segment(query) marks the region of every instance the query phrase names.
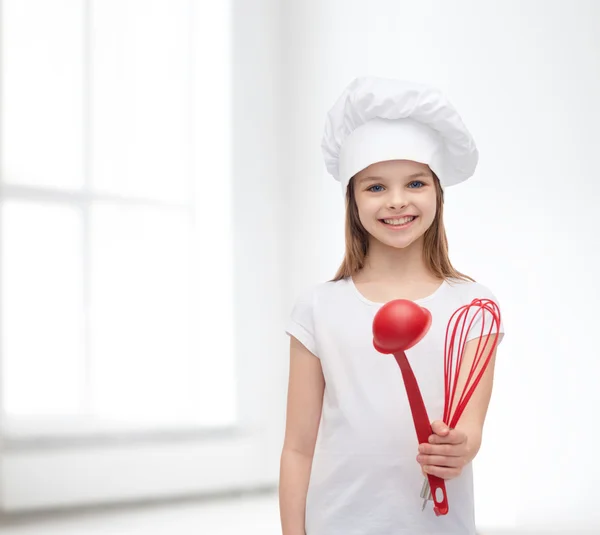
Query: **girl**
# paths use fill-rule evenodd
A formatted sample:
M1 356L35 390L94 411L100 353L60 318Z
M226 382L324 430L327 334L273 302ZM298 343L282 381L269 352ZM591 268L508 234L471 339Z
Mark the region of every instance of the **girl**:
M436 89L409 82L376 78L358 78L349 85L329 113L322 146L328 171L341 183L346 203L346 249L343 261L333 280L310 287L297 300L286 330L290 337L290 368L285 439L281 458L280 481L280 507L283 535L475 535L472 461L480 448L483 426L491 394L495 355L455 429L450 430L440 419L444 406L444 346L447 323L454 311L478 297L498 301L487 287L455 270L450 262L443 220L444 188L468 179L474 172L479 156L472 138L452 105ZM375 313L384 303L399 298L412 300L432 312L432 324L426 336L406 353L417 378L429 416L437 418L428 444L417 444L413 421L400 371L393 356L379 354L373 347L372 324ZM430 506L422 511L420 493L425 472L445 478L449 504L449 514L437 517ZM463 361L473 358L481 331L481 316L469 330ZM505 332L501 323L498 336Z

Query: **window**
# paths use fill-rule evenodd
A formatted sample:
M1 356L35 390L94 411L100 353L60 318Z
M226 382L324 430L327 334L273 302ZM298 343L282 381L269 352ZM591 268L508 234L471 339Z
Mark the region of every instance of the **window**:
M236 422L235 371L233 353L233 303L231 183L230 35L228 2L207 3L190 0L5 0L2 4L2 70L0 206L1 383L2 431L7 437L140 429L228 427Z

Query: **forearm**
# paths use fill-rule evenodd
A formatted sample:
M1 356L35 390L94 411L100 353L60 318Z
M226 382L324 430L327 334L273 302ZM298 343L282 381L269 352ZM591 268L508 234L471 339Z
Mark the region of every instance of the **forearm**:
M462 422L459 421L455 428L462 431L467 435L467 446L468 450L467 459L467 464L471 462L477 455L480 449L482 441L482 429L480 425L466 421Z
M483 429L493 389L495 361L497 348L495 348L488 365L457 423L456 428L463 431L467 435L468 461L470 462L475 458L479 451L482 443ZM477 357L481 357L485 352L488 342L493 343L493 337L489 338L487 336L467 342L464 352L467 363L475 362ZM467 378L461 375L462 383L466 384ZM470 370L472 366L465 366L465 373Z
M305 522L306 500L312 464L312 457L293 450L283 448L280 465L279 498L279 503L282 531L282 535L305 535Z

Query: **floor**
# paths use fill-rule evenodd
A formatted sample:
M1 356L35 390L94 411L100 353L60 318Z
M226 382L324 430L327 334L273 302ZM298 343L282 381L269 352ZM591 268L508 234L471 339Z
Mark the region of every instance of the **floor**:
M126 508L113 508L106 510L89 510L78 514L58 513L36 517L5 519L0 525L1 535L189 535L229 535L242 533L246 535L281 535L277 497L274 493L262 493L217 500L191 501L166 504L149 504Z
M281 535L277 495L274 491L257 493L210 500L192 500L169 503L148 504L125 507L116 507L83 511L76 513L58 513L10 518L0 521L0 534L5 535L232 535ZM486 531L481 531L480 535L532 535L541 531ZM544 533L558 535L560 533L544 530Z

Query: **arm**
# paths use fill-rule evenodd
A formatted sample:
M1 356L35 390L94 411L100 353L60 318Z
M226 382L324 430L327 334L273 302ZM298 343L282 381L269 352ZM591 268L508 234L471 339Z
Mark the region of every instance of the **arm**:
M280 465L279 502L282 530L283 535L305 535L305 516L306 498L309 482L313 456L321 416L323 395L325 383L319 359L295 338L290 336L290 365L285 436Z
M471 462L476 456L481 446L484 422L491 397L496 351L495 349L487 367L480 380L454 429L449 431L445 422L439 420L432 422L432 429L433 433L429 438L429 444L420 444L418 460L425 472L435 475L444 479L452 479L460 475L464 466ZM452 415L459 401L476 355L479 338L466 342L451 413ZM492 338L485 348L484 356L488 355L493 343ZM482 342L478 352L482 353L487 336L481 338ZM475 376L480 373L482 360L475 370Z
M455 428L464 432L467 436L467 444L468 448L467 463L473 460L481 447L484 424L492 393L497 346L478 385L475 389ZM475 358L478 344L481 339L479 351L485 357L493 345L496 335L471 340L465 344L463 359L460 372L455 403L458 403L458 394L464 390L464 385ZM475 376L480 373L481 365L475 369ZM485 345L488 338L487 346Z

